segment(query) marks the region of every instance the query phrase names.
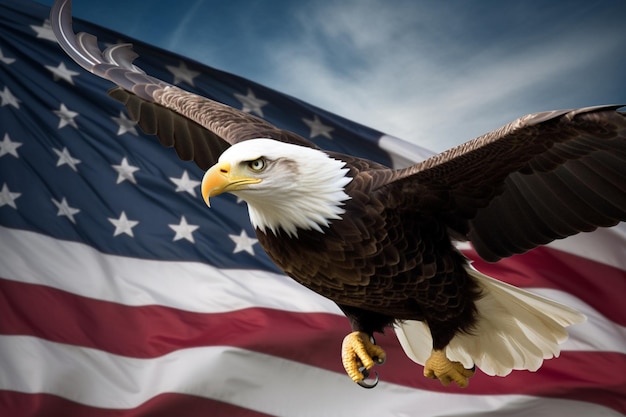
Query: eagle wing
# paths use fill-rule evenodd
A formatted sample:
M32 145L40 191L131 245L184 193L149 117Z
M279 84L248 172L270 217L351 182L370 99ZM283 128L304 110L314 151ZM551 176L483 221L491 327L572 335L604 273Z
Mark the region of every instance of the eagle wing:
M580 232L614 225L626 219L626 114L617 110L623 106L601 106L571 110L551 111L524 116L498 129L402 170L387 175L385 189L391 193L393 205L406 205L419 212L434 213L448 225L455 237L470 240L481 257L489 261L495 261Z
M146 74L132 63L138 56L133 50L131 44L119 44L111 46L102 51L95 36L83 32L76 34L72 30L71 0L55 2L51 11L51 26L60 45L71 58L89 72L111 81L118 86L109 91L109 95L126 105L130 117L147 133L156 135L163 145L174 148L180 158L184 160L193 160L201 169L206 170L217 162L219 155L227 148L235 143L254 138L268 138L290 143L317 148L313 143L294 133L277 128L260 118L182 89Z

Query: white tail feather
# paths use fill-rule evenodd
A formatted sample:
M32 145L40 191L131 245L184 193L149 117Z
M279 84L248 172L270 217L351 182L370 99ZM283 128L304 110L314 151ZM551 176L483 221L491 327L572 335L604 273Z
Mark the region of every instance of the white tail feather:
M457 334L446 348L446 355L450 360L462 363L464 367L469 369L474 365L489 375L506 376L513 370L527 369L534 372L542 365L543 360L558 356L560 352L559 345L568 338L566 327L586 320L585 316L566 306L494 279L481 273L469 265L465 268L469 274L481 286L483 297L476 302L478 313L477 323L471 334ZM396 334L407 356L416 362L423 365L431 354L432 346L432 338L429 328L423 321L406 321L396 326Z

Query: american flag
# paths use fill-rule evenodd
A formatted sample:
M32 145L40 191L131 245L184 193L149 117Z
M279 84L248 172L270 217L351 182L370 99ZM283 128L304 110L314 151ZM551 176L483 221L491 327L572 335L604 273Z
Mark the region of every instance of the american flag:
M55 43L44 6L24 0L0 0L0 416L107 416L476 416L615 416L626 415L626 229L624 225L579 236L494 264L474 262L483 272L566 303L586 314L589 322L573 327L560 358L547 361L538 372L516 371L504 379L478 373L464 390L424 378L421 367L406 358L391 330L378 340L390 357L378 371L382 380L375 390L362 390L345 375L340 360L341 339L351 328L336 306L283 276L258 246L244 206L233 198L219 197L208 210L199 195L200 170L193 164L179 161L174 152L143 133L104 92L112 85L78 68ZM311 139L324 148L355 154L395 166L430 154L423 150L246 80L138 42L133 42L142 59L137 63L150 74L253 114ZM76 29L96 34L103 43L117 43L123 36L83 22L75 22Z

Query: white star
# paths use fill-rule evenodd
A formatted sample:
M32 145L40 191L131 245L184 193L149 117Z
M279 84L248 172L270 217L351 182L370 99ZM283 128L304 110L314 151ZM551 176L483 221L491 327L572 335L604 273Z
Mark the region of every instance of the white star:
M56 43L57 41L52 29L49 19L46 19L41 26L29 25L37 34L37 38L40 38L52 41Z
M134 184L137 184L136 180L134 177L134 173L140 169L138 167L130 165L129 164L125 156L122 160L120 165L112 165L113 169L119 173L117 179L116 184L119 184L125 180L127 180Z
M252 255L255 255L253 247L259 240L249 237L243 228L240 235L229 234L230 239L236 244L235 248L233 251L234 254L240 252L245 251Z
M15 62L17 60L14 58L5 57L3 54L2 49L0 49L0 62L9 65Z
M58 167L63 165L68 164L72 170L77 171L76 165L81 162L80 160L72 157L66 147L65 146L62 151L60 151L54 147L53 150L57 155L59 159L56 166Z
M138 134L136 128L137 122L131 120L127 118L127 117L124 113L120 111L120 117L110 117L119 125L117 136L121 135L128 132L138 137Z
M113 236L117 236L121 234L126 234L134 238L134 235L132 229L134 227L140 222L128 219L124 211L123 210L119 218L120 219L110 218L107 219L115 226L115 230Z
M81 74L78 72L70 70L66 67L64 62L61 62L57 67L49 66L45 66L48 70L52 72L54 81L59 81L57 80L62 79L74 86L74 83L72 77Z
M20 100L15 97L8 88L6 85L3 90L3 91L0 92L0 107L2 107L6 105L11 105L19 109L19 106Z
M73 216L81 211L75 208L70 207L64 196L60 202L59 202L53 198L51 199L58 209L57 216L66 216L71 222L75 224L76 222Z
M176 184L176 192L187 192L196 198L196 193L194 189L196 187L200 184L200 181L192 180L190 179L188 174L186 170L185 170L180 178L171 177L169 178L172 182Z
M173 74L174 78L173 83L177 85L182 82L186 82L189 86L195 86L193 79L201 74L200 72L194 71L188 68L185 63L181 61L178 67L167 65L166 69Z
M8 133L5 133L3 140L0 144L0 157L1 157L7 154L10 154L19 159L19 156L16 149L23 145L21 144L23 143L11 141L10 137L9 137Z
M0 191L0 207L7 205L15 209L17 209L15 202L15 200L21 196L21 193L14 193L10 192L6 183L4 183L2 188Z
M61 103L59 110L52 111L60 118L59 122L58 129L60 129L68 125L72 126L76 129L79 129L74 118L80 114L70 110L66 107L64 103Z
M179 224L170 224L168 225L171 229L175 231L175 235L172 241L176 241L181 239L185 239L193 243L195 243L192 233L200 227L196 225L191 225L187 223L185 216L182 216Z
M268 104L268 102L264 100L258 99L254 94L251 89L248 89L247 95L245 96L236 92L234 95L242 104L242 111L250 113L255 113L260 116L263 117L262 107Z
M332 139L330 132L331 132L335 129L333 127L325 125L322 123L317 115L315 115L313 120L302 118L303 121L311 130L309 137L313 138L319 135L323 136L329 139Z

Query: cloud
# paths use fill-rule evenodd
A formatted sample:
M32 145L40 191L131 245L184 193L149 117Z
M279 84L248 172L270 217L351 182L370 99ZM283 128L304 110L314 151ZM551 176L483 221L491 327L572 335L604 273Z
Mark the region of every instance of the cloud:
M385 7L385 2L372 0L328 4L323 8L303 7L295 18L300 22L301 32L273 44L265 51L272 63L273 74L268 76L266 84L361 123L434 150L441 150L479 135L526 113L545 110L575 101L578 93L572 85L594 81L586 71L590 63L609 57L625 47L624 38L612 36L601 28L595 33L569 33L565 36L543 35L535 31L526 39L483 39L484 44L470 33L464 38L451 38L448 32L463 33L464 20L457 16L447 23L456 27L452 32L446 25L447 11L423 6L419 3L407 2L393 8ZM528 26L529 32L542 29Z
M178 20L176 28L169 33L167 37L167 43L165 44L165 48L170 49L175 49L179 43L184 42L185 38L189 36L189 27L192 27L197 18L198 14L203 2L202 0L195 0L194 4L185 8L179 8L182 17Z
M565 9L560 2L547 4L540 1L514 2L485 1L480 3L459 1L435 2L416 0L362 0L299 2L280 0L270 3L231 2L211 3L195 0L189 9L173 8L171 0L161 5L149 21L131 10L128 22L117 17L122 6L114 13L113 20L145 35L146 39L215 67L250 79L386 133L438 151L472 138L529 112L623 101L626 96L626 55L626 35L620 18L626 11L626 2L609 2L598 4L582 0L572 0ZM176 22L176 29L167 31L166 22Z

